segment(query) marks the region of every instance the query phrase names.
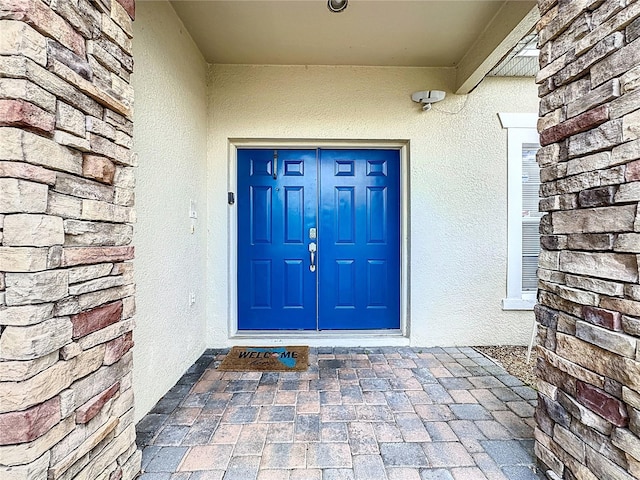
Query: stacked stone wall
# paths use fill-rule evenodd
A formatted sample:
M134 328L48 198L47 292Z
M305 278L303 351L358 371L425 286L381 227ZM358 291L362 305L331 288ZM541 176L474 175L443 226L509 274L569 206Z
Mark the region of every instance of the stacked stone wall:
M131 91L133 0L0 0L0 479L78 479L129 480L139 472L140 454L135 445L132 379L132 332L135 312L131 238L134 219L134 156L132 152Z
M537 159L541 170L541 210L547 212L541 221L542 245L539 267L539 294L536 315L539 326L539 393L535 451L552 479L627 480L640 478L640 290L639 279L640 245L640 58L640 2L632 0L538 0L542 20L538 24L541 69L537 78L541 100L539 126L541 146Z

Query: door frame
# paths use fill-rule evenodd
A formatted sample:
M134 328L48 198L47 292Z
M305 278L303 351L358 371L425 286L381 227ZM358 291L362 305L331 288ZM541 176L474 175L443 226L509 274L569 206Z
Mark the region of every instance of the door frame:
M366 338L370 343L383 345L408 344L410 332L410 323L409 307L410 303L409 286L409 231L409 140L321 140L245 139L228 139L228 189L237 199L237 149L244 148L300 149L379 149L398 150L400 154L400 287L400 328L388 330L348 330L326 331L264 331L238 330L237 257L238 222L236 204L228 205L228 243L227 247L228 269L227 281L228 291L228 325L229 339L264 341L268 340L273 343L293 343L297 340L320 347L323 343L322 339L328 340L327 345L333 345L338 337L342 344L362 345L361 341ZM376 337L382 342L375 342Z

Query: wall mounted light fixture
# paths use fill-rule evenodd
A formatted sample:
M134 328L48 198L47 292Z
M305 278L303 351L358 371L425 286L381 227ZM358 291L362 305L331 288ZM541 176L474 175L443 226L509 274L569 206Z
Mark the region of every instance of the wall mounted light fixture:
M446 95L445 91L433 90L429 90L423 91L414 92L411 97L414 102L423 104L422 109L423 111L427 111L431 109L433 103L438 102L444 99Z
M337 13L344 11L347 7L348 5L348 0L328 0L327 5L328 9L332 12Z

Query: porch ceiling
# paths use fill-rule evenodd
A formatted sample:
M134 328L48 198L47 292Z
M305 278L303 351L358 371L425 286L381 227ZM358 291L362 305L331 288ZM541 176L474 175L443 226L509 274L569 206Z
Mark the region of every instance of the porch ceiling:
M350 0L348 8L342 13L330 13L324 0L173 0L172 4L207 61L211 63L235 64L313 65L413 66L424 67L454 67L458 69L457 89L462 93L473 88L481 79L535 24L535 1L517 0Z

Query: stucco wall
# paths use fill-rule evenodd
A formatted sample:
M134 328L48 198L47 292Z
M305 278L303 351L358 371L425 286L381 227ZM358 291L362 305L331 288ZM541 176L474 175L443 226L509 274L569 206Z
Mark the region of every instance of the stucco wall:
M134 374L137 419L141 418L199 356L206 346L205 332L206 182L207 65L170 5L162 2L138 2L136 14L134 52L136 72L132 81L135 89L134 148L139 155L139 166L137 170L136 203L138 221L135 227L134 243L136 247L135 272L137 285L137 310L135 335ZM191 234L190 199L195 199L198 219L194 220L195 233ZM195 292L195 303L190 306L189 293Z
M228 345L228 294L227 284L230 255L224 227L235 210L226 205L230 138L283 139L402 139L410 141L409 199L410 203L410 316L411 344L421 346L442 345L527 344L534 316L530 312L504 312L500 301L506 296L507 220L507 132L501 128L497 112L537 112L536 86L531 78L487 78L470 96L451 95L425 113L409 98L413 91L428 89L451 90L455 73L450 69L351 67L294 67L213 65L209 73L209 224L213 227L209 236L208 305L208 344L214 346Z

